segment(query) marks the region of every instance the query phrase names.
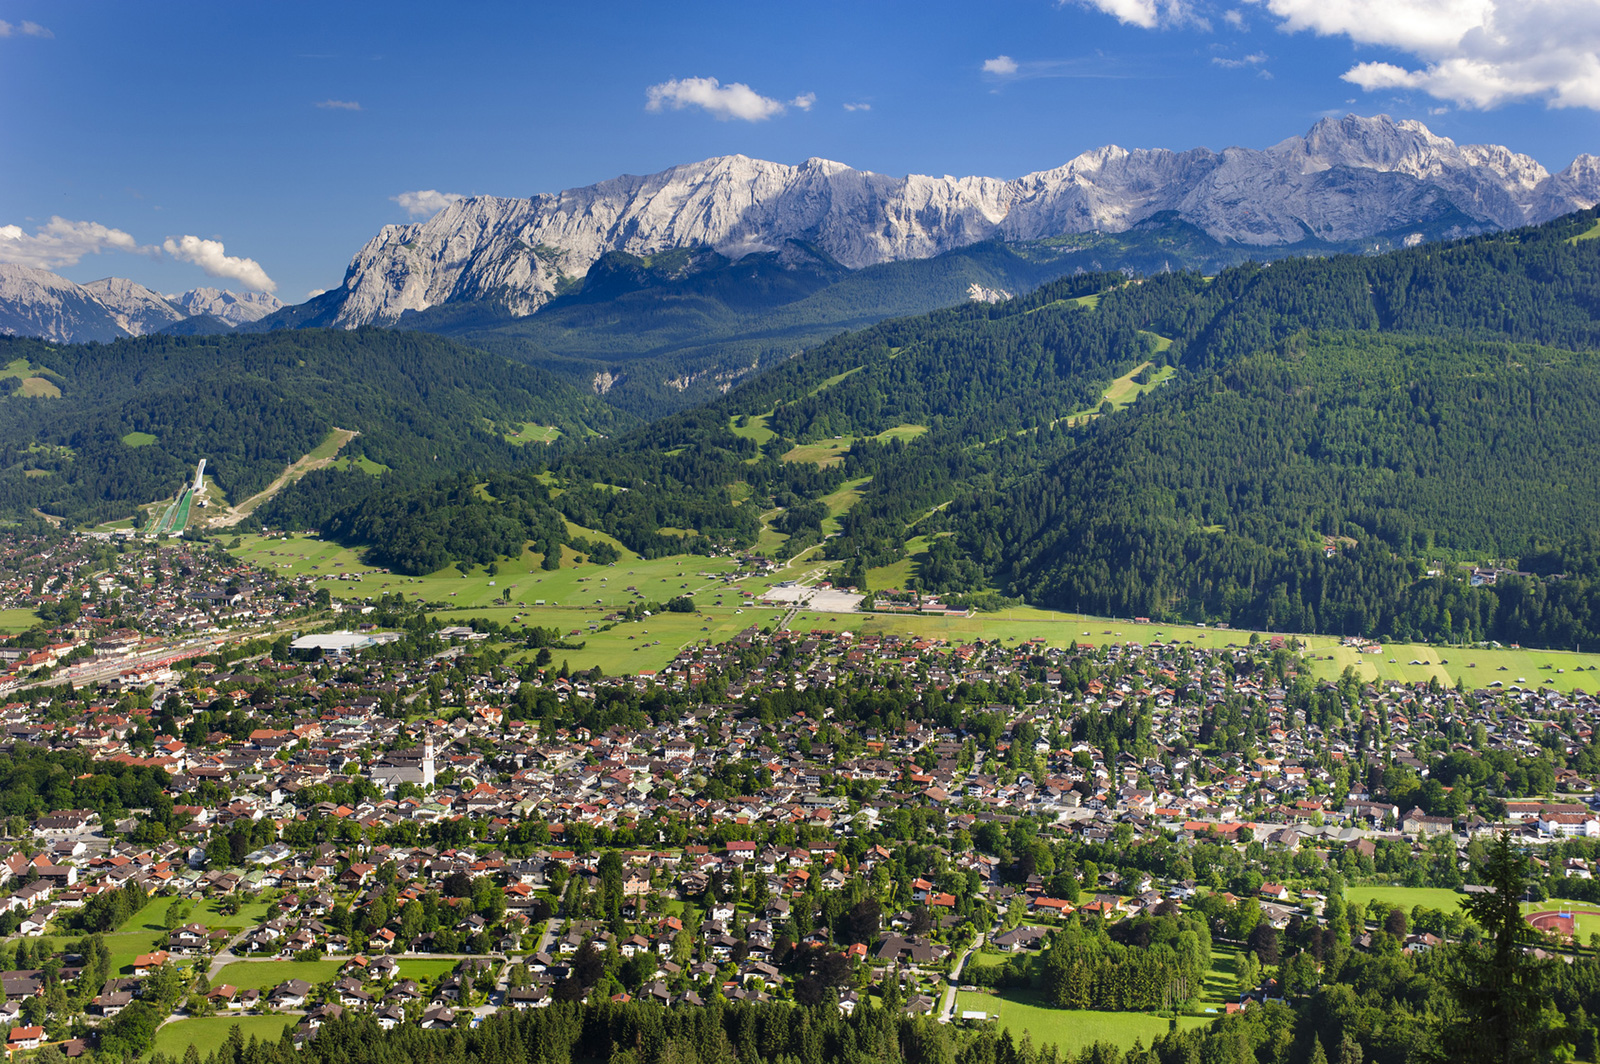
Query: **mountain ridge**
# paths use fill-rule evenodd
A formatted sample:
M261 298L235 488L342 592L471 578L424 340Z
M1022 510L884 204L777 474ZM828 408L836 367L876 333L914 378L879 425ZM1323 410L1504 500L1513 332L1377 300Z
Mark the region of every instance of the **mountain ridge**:
M341 288L320 299L317 325L395 324L403 314L452 303L485 301L524 317L573 287L602 255L614 251L643 255L701 245L735 259L754 251L772 251L792 239L809 242L848 268L934 255L985 240L1031 240L1096 231L1121 232L1166 211L1222 242L1269 249L1314 240L1340 242L1413 227L1420 239L1462 236L1539 222L1600 203L1600 160L1585 154L1554 175L1532 158L1498 145L1457 145L1415 121L1349 115L1316 123L1307 133L1264 149L1125 149L1113 144L1081 153L1063 166L1014 178L886 176L815 157L793 166L732 155L527 198L482 196L459 200L423 222L386 226L354 255Z

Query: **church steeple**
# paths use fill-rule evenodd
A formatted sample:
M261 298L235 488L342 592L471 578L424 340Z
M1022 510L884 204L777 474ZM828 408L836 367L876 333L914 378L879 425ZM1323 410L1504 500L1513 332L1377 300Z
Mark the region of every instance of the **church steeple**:
M423 787L432 787L435 777L435 751L431 732L425 727L425 738L423 750L423 757L421 767L422 783Z

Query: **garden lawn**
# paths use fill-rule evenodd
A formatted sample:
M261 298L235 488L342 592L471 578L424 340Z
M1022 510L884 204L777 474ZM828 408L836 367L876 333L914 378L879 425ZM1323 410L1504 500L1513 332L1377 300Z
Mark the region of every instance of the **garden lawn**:
M1015 991L1004 996L973 993L957 993L957 1015L966 1010L984 1011L999 1017L998 1024L1018 1038L1027 1031L1036 1047L1054 1043L1063 1056L1073 1055L1096 1042L1107 1042L1127 1051L1137 1039L1147 1046L1155 1039L1169 1030L1170 1019L1149 1014L1056 1009L1039 1004L1036 993ZM1177 1019L1180 1030L1198 1027L1210 1022L1209 1018L1182 1016Z
M224 1045L232 1026L239 1025L247 1045L253 1036L263 1041L278 1042L285 1026L292 1026L296 1021L296 1017L279 1015L252 1016L240 1015L219 1015L211 1017L182 1019L167 1024L156 1033L153 1051L166 1054L175 1059L183 1057L189 1045L193 1043L202 1061Z
M331 978L344 962L339 960L300 961L285 960L237 961L226 965L212 982L213 987L227 983L239 989L270 989L290 979L299 979L315 984Z
M1202 1008L1211 1007L1221 1011L1220 1006L1239 1000L1238 975L1238 965L1241 954L1237 948L1221 946L1212 943L1212 964L1205 977L1205 984L1201 1002Z

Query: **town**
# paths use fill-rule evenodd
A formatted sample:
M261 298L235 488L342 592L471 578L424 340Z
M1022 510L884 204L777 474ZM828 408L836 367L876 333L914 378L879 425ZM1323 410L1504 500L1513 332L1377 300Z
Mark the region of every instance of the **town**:
M784 627L776 610L724 642L687 645L664 669L619 676L558 665L562 632L482 621L450 626L398 593L339 608L309 577L277 578L200 541L136 547L86 536L40 542L18 533L0 545L4 607L36 611L41 623L10 641L0 780L6 859L0 865L0 963L11 1051L181 1052L191 1041L216 1046L230 1025L302 1042L344 1012L371 1013L381 1026L472 1027L494 1012L607 999L677 1005L719 1000L887 1007L959 1024L1003 1015L1003 995L1087 926L1120 942L1177 920L1230 975L1117 1003L1084 989L1080 1006L1174 1015L1193 1023L1315 988L1326 949L1419 954L1474 933L1449 899L1475 891L1474 869L1497 834L1535 854L1531 917L1552 957L1582 949L1580 904L1600 904L1595 696L1501 683L1480 689L1313 678L1292 637L1207 649L1176 640L1055 647L1040 639L949 640Z

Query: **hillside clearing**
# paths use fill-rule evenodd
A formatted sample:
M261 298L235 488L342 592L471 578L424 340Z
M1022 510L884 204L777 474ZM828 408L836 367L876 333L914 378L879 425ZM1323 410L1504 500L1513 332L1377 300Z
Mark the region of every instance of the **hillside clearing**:
M232 527L242 521L285 487L296 482L310 472L330 465L338 452L359 433L353 430L334 428L315 449L290 465L264 489L237 505L223 509L210 523L214 527Z

